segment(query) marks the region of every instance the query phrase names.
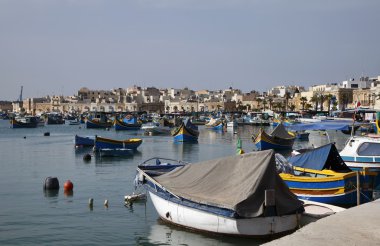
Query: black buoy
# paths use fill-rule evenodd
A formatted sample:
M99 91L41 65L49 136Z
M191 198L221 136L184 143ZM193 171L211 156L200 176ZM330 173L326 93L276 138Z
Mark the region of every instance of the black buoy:
M44 188L46 190L56 190L60 188L58 178L56 177L48 177L45 179Z
M84 155L83 158L84 161L90 161L91 159L91 155L87 153L87 154Z
M26 139L26 136L22 137L25 139Z
M45 131L44 136L50 136L50 132L46 132Z

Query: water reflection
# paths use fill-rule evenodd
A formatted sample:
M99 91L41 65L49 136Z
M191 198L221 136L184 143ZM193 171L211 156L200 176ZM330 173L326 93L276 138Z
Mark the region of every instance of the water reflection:
M153 244L184 245L190 245L209 246L216 245L221 246L244 245L260 245L270 240L255 239L225 236L214 234L197 232L190 230L178 227L168 224L164 222L160 219L158 219L156 224L152 225L148 236L148 242Z
M59 193L59 189L53 189L51 190L47 189L43 189L44 196L47 198L53 198L58 197Z

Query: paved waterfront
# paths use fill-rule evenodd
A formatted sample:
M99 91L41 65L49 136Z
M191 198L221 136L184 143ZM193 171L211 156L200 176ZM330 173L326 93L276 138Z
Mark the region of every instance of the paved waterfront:
M304 227L292 234L270 242L264 245L288 245L346 245L380 245L380 199L376 200L376 201L351 208L339 213L310 224Z

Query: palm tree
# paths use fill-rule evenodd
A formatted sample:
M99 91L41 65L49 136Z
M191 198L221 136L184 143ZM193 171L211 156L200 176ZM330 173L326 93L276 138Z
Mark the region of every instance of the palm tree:
M317 95L313 95L313 96L310 100L311 103L314 103L315 107L315 111L317 111L318 107L318 100L319 102L318 97Z
M324 102L326 101L326 96L322 94L321 95L320 93L319 98L321 105L321 111L323 111Z
M307 102L307 98L305 97L301 97L300 99L302 107L302 110L306 109L305 108L305 106Z
M267 103L266 99L264 99L262 103L263 103L264 108L263 109L265 112L266 107L265 107Z
M290 96L290 92L286 92L284 98L285 96L286 103L285 108L286 112L288 107L288 102L291 97Z
M271 98L268 99L269 103L270 110L272 110L273 103L273 99Z
M328 115L330 115L330 109L331 101L333 97L333 95L332 94L328 94L326 97L326 101L328 102Z
M293 104L290 105L290 110L293 111L294 111L296 106Z
M260 104L262 101L262 99L260 98L258 98L256 99L257 103L257 108L259 109L260 108Z

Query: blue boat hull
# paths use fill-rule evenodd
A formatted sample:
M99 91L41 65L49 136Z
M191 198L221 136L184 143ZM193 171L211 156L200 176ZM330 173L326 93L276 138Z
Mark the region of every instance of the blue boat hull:
M255 145L258 150L266 150L270 149L281 150L287 150L292 149L292 146L285 146L269 143L262 140L255 144Z
M296 194L299 199L301 199L318 202L322 203L333 204L331 205L349 206L356 205L357 203L357 192L355 191L351 191L353 192L336 195L322 195L318 196L300 195ZM372 201L373 200L368 198L372 197L372 191L361 191L360 202L362 203L360 204Z
M94 146L95 138L93 137L81 137L76 135L75 138L75 146L90 146L88 147Z
M141 124L130 124L118 121L115 121L114 126L115 130L119 131L120 130L139 130L141 128Z
M182 134L178 135L174 137L174 141L183 142L196 142L198 141L198 137L193 136L191 135Z
M104 123L94 122L90 120L86 120L86 128L95 128L102 129L109 128L113 125L109 123Z

